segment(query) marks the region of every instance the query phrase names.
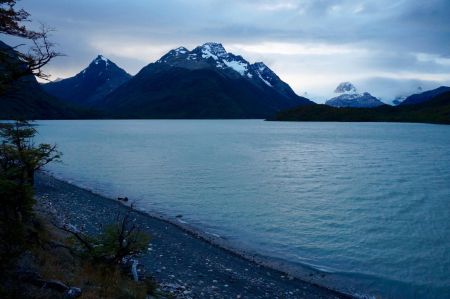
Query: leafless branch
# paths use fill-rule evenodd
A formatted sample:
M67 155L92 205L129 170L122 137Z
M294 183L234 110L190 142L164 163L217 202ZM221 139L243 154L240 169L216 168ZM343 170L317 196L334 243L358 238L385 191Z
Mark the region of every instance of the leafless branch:
M91 251L93 250L93 246L89 243L89 241L85 239L85 237L81 234L70 229L65 226L66 225L61 226L53 222L52 224L57 228L72 235L73 236L89 251Z

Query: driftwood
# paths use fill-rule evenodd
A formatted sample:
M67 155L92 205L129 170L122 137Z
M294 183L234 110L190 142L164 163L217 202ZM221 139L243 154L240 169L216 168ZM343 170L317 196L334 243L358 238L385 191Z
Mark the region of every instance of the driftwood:
M137 270L138 261L137 260L133 260L132 263L131 268L131 272L133 276L134 281L139 281L139 278Z
M66 298L76 298L82 295L81 289L76 287L70 287L58 280L46 280L41 277L37 272L29 271L24 271L16 273L21 281L31 284L39 288L50 289L62 293L64 293Z

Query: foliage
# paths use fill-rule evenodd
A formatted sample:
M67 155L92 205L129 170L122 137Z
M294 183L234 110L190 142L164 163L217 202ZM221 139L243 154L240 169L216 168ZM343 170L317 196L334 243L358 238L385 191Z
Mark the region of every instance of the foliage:
M16 36L27 38L33 38L39 34L39 33L27 30L25 26L20 23L29 20L29 13L22 9L20 10L15 10L16 0L0 0L0 33Z
M36 133L36 129L29 123L25 121L16 121L18 122L0 124L0 136L1 140L0 149L0 238L2 241L0 245L0 265L5 266L8 261L13 262L14 257L18 256L24 249L30 236L30 231L26 229L26 224L31 221L32 210L34 203L33 193L34 173L45 165L60 158L60 154L54 145L43 144L35 145L32 140Z
M11 84L23 77L30 75L34 75L40 78L47 79L49 76L42 71L42 68L54 58L61 55L53 49L54 45L48 39L51 30L42 24L39 31L29 30L22 22L29 22L29 13L22 9L18 10L15 7L17 0L0 0L0 33L24 39L30 41L32 45L26 52L15 51L20 45L13 48L13 52L10 47L0 47L0 69L2 73L0 77L0 92L7 90ZM18 60L12 58L16 56L20 56Z
M44 144L35 145L33 139L37 132L34 126L27 121L17 121L13 123L6 123L0 124L0 136L2 143L0 146L0 175L23 186L27 184L33 186L34 182L34 172L53 161L59 161L61 154L56 148L56 145Z
M60 281L66 285L79 287L83 292L79 299L108 298L116 298L145 299L149 293L156 298L160 298L157 283L149 278L142 281L135 281L118 267L112 267L96 263L92 260L74 255L63 246L66 242L68 235L51 225L48 215L37 213L35 220L40 223L38 231L40 243L30 249L25 259L21 259L19 273L26 269L27 273L35 272L43 281ZM10 271L8 276L0 278L0 298L62 298L63 294L51 289L33 284L28 280L22 279Z

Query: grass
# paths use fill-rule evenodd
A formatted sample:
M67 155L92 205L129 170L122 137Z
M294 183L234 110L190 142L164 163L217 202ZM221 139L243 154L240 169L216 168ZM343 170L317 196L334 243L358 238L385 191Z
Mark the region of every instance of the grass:
M89 260L83 259L74 255L66 248L59 246L55 246L55 244L61 244L65 246L70 246L70 236L66 233L53 226L47 219L47 215L38 214L34 226L39 240L30 250L31 262L26 262L27 268L32 269L40 274L44 280L57 280L62 282L68 286L81 288L82 292L80 299L107 299L111 298L120 299L145 299L149 294L156 298L169 298L158 289L158 284L153 280L148 278L143 281L136 282L130 276L117 266L107 266L98 264L94 264ZM26 283L18 282L14 295L10 298L23 298L23 292L33 298L39 299L60 298L62 294L54 291L42 288L38 288Z

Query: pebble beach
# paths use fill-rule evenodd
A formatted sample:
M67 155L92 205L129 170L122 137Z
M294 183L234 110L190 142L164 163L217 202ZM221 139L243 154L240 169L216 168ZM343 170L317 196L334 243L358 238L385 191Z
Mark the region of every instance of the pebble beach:
M143 274L152 276L161 286L165 291L173 294L177 298L352 298L346 295L294 277L256 262L236 252L231 251L202 236L164 219L135 210L131 210L133 219L141 228L150 234L151 240L147 252L138 258ZM36 197L39 208L61 219L65 222L89 233L98 233L104 225L113 222L118 213L129 211L130 207L115 200L104 197L55 178L45 173L38 173L36 179Z

